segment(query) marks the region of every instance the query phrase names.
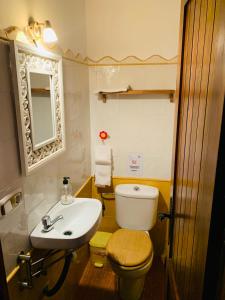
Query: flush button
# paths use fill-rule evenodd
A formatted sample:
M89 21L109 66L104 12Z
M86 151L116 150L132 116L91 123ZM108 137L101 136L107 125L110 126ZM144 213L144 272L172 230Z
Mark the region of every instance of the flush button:
M139 191L140 189L140 187L136 186L134 188L135 191Z

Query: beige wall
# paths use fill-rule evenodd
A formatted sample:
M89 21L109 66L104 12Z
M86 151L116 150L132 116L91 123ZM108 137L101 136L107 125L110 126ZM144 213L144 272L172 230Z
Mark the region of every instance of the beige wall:
M43 22L46 20L50 20L52 25L56 32L59 40L59 44L63 50L70 49L74 52L82 53L82 55L86 55L86 45L85 32L86 28L85 19L85 0L68 0L64 1L58 0L8 0L0 0L0 29L6 28L12 25L16 26L22 29L27 26L29 17L32 16L37 22Z
M52 25L57 33L59 41L59 45L65 50L70 49L76 53L82 53L84 56L86 52L85 25L85 0L68 0L64 1L60 0L29 0L30 4L30 14L37 20L41 22L45 20L50 20Z
M15 25L13 26L23 27L27 25L28 17L29 19L29 0L22 0L18 1L14 0L1 0L0 3L0 29L3 29L9 27L7 26Z
M180 0L122 0L86 0L86 13L87 35L87 53L91 58L96 59L109 55L121 59L129 55L135 55L143 59L155 54L158 54L167 58L171 58L177 55L178 31L180 4Z
M105 142L111 145L113 153L113 176L119 176L128 177L128 155L133 152L143 154L143 171L141 177L169 180L171 175L171 169L174 109L174 104L169 103L169 97L153 95L125 97L113 97L105 103L100 102L96 93L97 91L126 88L129 84L134 89L175 89L176 83L176 64L160 64L158 58L155 65L151 64L133 65L132 64L105 66L93 66L89 68L90 99L91 111L92 159L92 173L94 173L94 153L96 145L100 142L98 136L100 130L107 130L111 138ZM109 56L119 60L131 55L135 56L142 60L153 55L163 56L168 59L177 56L177 52L179 21L180 0L172 0L168 1L162 0L155 1L151 0L135 0L131 1L107 0L109 1L99 0L94 1L86 0L87 48L88 56L95 60L100 59L104 56Z
M18 253L29 248L29 233L53 204L59 200L62 176L70 176L72 180L74 191L78 189L90 174L90 124L88 82L88 67L68 60L63 60L64 91L65 101L66 141L66 152L28 177L21 176L14 106L11 93L8 54L9 50L7 46L0 48L0 77L1 85L0 89L1 111L0 161L1 165L0 172L0 198L19 185L23 188L24 200L18 208L7 216L0 219L0 237L2 241L6 270L8 274L15 266ZM17 0L6 1L0 0L0 28L12 25L25 26L29 15L31 14L40 21L47 19L51 20L59 37L60 43L65 48L74 46L78 50L85 50L84 4L83 0L70 1L67 6L62 0L46 1L20 1L20 7Z

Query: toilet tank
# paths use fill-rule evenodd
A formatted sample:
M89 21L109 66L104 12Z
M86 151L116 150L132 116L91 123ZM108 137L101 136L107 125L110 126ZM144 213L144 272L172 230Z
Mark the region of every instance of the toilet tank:
M115 191L116 217L117 224L122 228L137 230L150 230L155 224L157 216L157 211L159 191L157 188L151 186L136 184L121 184L116 186Z

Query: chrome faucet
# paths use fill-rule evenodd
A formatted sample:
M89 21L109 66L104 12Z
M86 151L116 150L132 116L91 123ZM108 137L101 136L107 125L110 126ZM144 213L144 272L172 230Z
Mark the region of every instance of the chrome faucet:
M48 232L54 228L54 226L53 225L58 221L64 218L62 217L64 216L60 215L58 216L52 220L51 221L51 217L48 215L46 215L42 217L42 221L43 227L42 232Z

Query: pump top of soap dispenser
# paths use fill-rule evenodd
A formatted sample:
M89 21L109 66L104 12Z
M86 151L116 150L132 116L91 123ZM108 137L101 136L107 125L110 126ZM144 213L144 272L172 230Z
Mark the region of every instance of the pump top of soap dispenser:
M63 184L68 184L69 182L70 177L63 177Z
M65 205L69 204L73 202L72 191L72 186L70 180L69 182L70 177L63 177L63 183L62 187L61 202L64 206Z

